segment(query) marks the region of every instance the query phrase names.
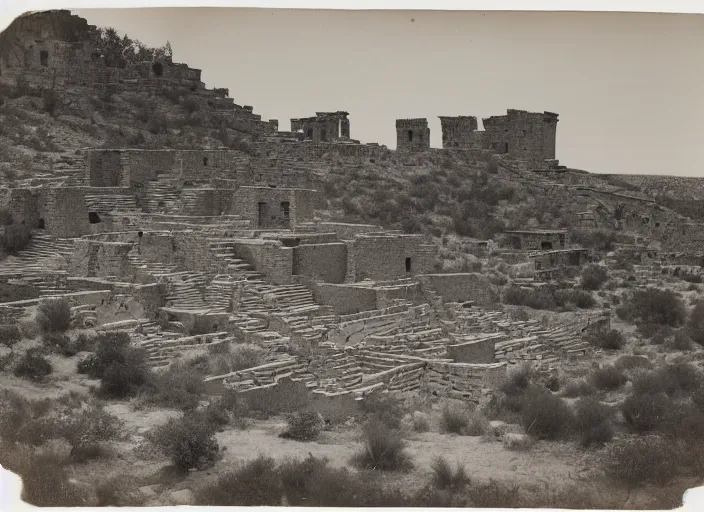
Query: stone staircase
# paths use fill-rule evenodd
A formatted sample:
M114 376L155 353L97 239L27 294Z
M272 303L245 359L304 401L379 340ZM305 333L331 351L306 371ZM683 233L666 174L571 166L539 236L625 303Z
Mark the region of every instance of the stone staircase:
M263 276L260 272L256 271L252 265L239 258L235 257L235 242L231 240L213 238L208 240L210 253L217 263L218 269L224 273L226 273L232 278L239 278L245 280L255 281L263 283Z
M20 251L15 255L11 255L0 262L0 276L11 277L37 276L45 273L63 269L67 257L73 253L73 239L59 239L51 237L41 230L34 230L30 241L26 248Z
M209 309L212 307L205 301L203 291L205 290L207 282L207 278L206 274L199 272L188 272L177 274L177 278L170 280L169 293L166 298L167 306L175 309L192 310L202 310Z
M149 262L143 259L135 249L132 249L127 256L129 261L135 269L154 276L168 275L176 272L176 268L175 266L157 262Z

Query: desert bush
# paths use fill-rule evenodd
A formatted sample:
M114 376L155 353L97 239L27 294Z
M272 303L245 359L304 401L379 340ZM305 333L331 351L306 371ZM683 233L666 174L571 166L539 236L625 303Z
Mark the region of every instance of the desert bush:
M221 476L216 483L201 490L196 496L196 504L208 506L277 506L281 505L282 488L274 459L268 457L260 456L245 463L236 469Z
M651 361L647 358L643 356L635 355L624 355L618 358L614 364L615 367L621 370L652 369L653 365Z
M399 431L392 429L385 423L377 419L373 419L365 424L363 428L362 450L353 457L353 464L363 469L367 469L387 471L406 471L412 469L412 463L410 457L405 451L405 444Z
M226 354L218 354L211 362L210 369L213 374L222 374L251 368L263 364L267 352L256 344L244 344L224 345L227 350Z
M670 399L663 393L649 393L647 394L635 394L628 396L621 405L621 410L625 419L627 424L634 430L639 433L648 432L656 429L661 426L672 409Z
M466 473L464 466L458 463L454 471L449 462L444 457L438 456L432 461L431 468L433 472L432 478L432 482L436 489L443 490L448 490L452 492L459 491L470 483L470 479Z
M514 285L510 285L506 290L504 296L504 303L512 305L526 306L534 309L553 310L557 309L554 294L545 287L537 289L524 288Z
M18 326L14 324L0 324L0 343L11 349L22 339L22 335Z
M463 435L466 431L470 422L470 416L467 411L455 407L445 406L442 410L440 420L440 427L442 432Z
M604 464L604 468L607 475L616 480L621 481L632 487L648 482L663 484L676 476L678 468L676 454L672 446L667 441L660 437L651 435L628 438L614 442L609 449Z
M693 341L689 334L684 330L679 330L675 332L675 334L671 346L673 349L683 351L690 351L693 347Z
M567 382L562 391L562 396L569 398L573 398L592 395L598 392L592 383L585 379L574 379Z
M47 453L37 454L30 448L25 446L2 443L0 447L0 464L6 469L22 477L22 500L37 507L74 507L85 506L89 504L89 496L70 482L70 476L64 465L64 461L55 455Z
M35 381L41 381L47 376L53 372L53 368L50 362L35 349L32 349L27 351L23 357L19 361L15 368L14 373L16 376L26 378Z
M611 440L615 434L611 420L612 413L610 409L592 398L586 398L578 401L575 408L575 427L580 440L581 445L585 447L595 444L601 445Z
M687 394L696 390L702 385L702 372L690 363L684 362L676 362L663 366L658 372L665 387L664 390L668 395L673 396L679 394Z
M55 299L48 299L41 302L38 307L37 312L37 322L43 332L65 332L70 328L71 316L71 309L70 304L67 299L59 298Z
M511 369L508 373L504 382L500 386L500 390L508 396L517 396L521 394L529 388L534 378L535 372L530 364L522 364Z
M50 349L68 357L75 355L76 352L73 351L71 345L71 339L65 334L61 332L45 332L42 336L42 342L44 346Z
M319 413L312 411L300 411L287 416L287 430L280 436L289 439L293 439L301 441L311 441L317 438L321 433L323 425L323 421Z
M569 407L563 400L547 391L531 390L522 397L523 404L521 408L521 424L527 434L540 439L552 440L560 438L570 432L573 424L573 414Z
M612 365L608 365L592 370L590 377L590 381L597 389L611 391L617 389L627 382L627 377L619 369Z
M597 333L588 335L585 337L588 342L594 346L606 350L618 350L622 348L625 343L625 339L622 333L616 329L612 329L608 333L602 334Z
M680 274L681 279L689 283L700 284L702 283L702 279L701 275L689 273L687 272L682 272L684 273Z
M101 381L99 392L103 396L115 398L124 398L136 394L139 389L151 382L152 374L146 362L146 356L144 351L130 346L129 334L122 332L108 332L97 336L95 340L96 351L94 355L80 362L77 367L79 373L84 373Z
M392 429L396 429L400 428L402 419L404 415L404 411L402 403L399 399L392 394L388 393L374 393L364 398L360 405L360 409L363 415L366 420L377 420L382 422Z
M646 323L678 327L684 323L686 318L686 311L683 304L676 294L670 290L654 288L634 291L625 305L617 309L617 313L622 319L637 323Z
M418 411L414 411L411 418L412 422L412 427L415 432L428 432L430 429L430 420L428 414Z
M183 417L178 419L172 418L166 423L147 433L146 439L168 457L176 468L183 470L195 469L211 463L218 457L219 451L218 444L214 437L214 428L201 413L186 413Z
M580 286L586 290L598 290L607 279L607 273L604 267L597 265L587 265L582 271L580 279Z
M153 378L149 379L149 390L147 394L146 401L154 404L186 410L190 410L197 407L205 391L205 386L202 375L193 368L177 361L172 363L166 370L155 374Z

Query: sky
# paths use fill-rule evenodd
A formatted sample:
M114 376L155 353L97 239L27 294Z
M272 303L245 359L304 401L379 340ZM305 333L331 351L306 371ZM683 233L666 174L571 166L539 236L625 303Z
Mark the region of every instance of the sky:
M227 87L236 104L249 105L265 119L278 119L280 130L289 130L290 118L311 116L317 111L349 111L352 137L363 142L377 142L394 148L396 118L428 117L432 147L441 147L440 116L473 115L479 118L504 114L508 108L559 113L556 155L561 164L594 172L704 176L704 147L701 143L704 114L702 83L704 76L704 14L411 11L342 11L217 8L85 9L73 11L97 26L109 26L155 47L170 41L175 60L203 70L202 79L208 87Z

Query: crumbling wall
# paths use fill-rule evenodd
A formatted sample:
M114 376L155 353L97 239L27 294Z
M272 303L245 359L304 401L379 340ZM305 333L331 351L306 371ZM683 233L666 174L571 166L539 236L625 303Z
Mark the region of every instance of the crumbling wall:
M9 212L12 216L12 225L23 225L29 231L40 226L40 198L38 192L29 189L9 188L0 188L0 208Z
M57 187L59 188L46 188L42 190L40 203L43 207L40 212L46 230L50 235L61 238L79 237L91 232L88 211L86 207L84 190L79 188Z
M335 112L317 112L315 117L303 118L297 118L291 119L291 132L301 131L305 140L309 140L317 143L330 141L341 138L350 138L350 126L347 112L339 111Z
M133 270L127 254L132 250L132 243L116 242L109 242L87 239L75 240L74 251L70 258L70 264L71 274L88 277L104 277L115 276L123 278L130 278L133 274Z
M234 248L235 256L244 260L254 267L256 270L264 274L269 281L275 284L288 284L293 282L292 276L293 264L293 249L289 247L285 247L278 241L272 241L254 240L250 241L238 240L235 244Z
M303 244L293 248L293 274L309 277L316 281L328 283L343 283L346 275L347 253L347 246L343 243L323 243L319 244Z
M509 109L506 116L494 116L483 119L484 129L483 141L484 146L500 154L508 154L511 158L527 160L532 163L536 163L555 158L556 130L558 115L551 112L533 113L521 110Z
M443 149L448 148L479 149L483 148L482 144L475 135L478 126L476 117L472 116L461 116L453 117L441 116L442 143Z
M547 230L543 231L507 231L503 233L504 243L511 248L516 250L529 251L566 249L569 245L569 234L563 230Z
M333 310L336 314L350 314L377 309L376 291L371 288L356 286L342 285L322 283L313 284L313 294L316 302L320 304L331 306Z
M495 339L486 339L469 341L448 345L447 348L448 357L452 359L456 362L465 363L495 363Z
M497 291L486 276L478 273L455 273L451 274L428 274L416 276L425 290L430 290L441 296L444 302L461 302L472 301L482 307L489 307L496 304L499 300L499 296Z

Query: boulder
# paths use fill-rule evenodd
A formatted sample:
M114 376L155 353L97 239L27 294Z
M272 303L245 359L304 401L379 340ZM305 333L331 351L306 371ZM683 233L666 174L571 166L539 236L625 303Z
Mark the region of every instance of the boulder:
M533 444L532 440L529 436L525 434L511 433L505 433L502 440L505 448L511 450L526 450L530 448Z
M168 498L170 502L174 505L194 505L195 498L192 491L188 489L181 489L183 490L175 491L169 493Z

